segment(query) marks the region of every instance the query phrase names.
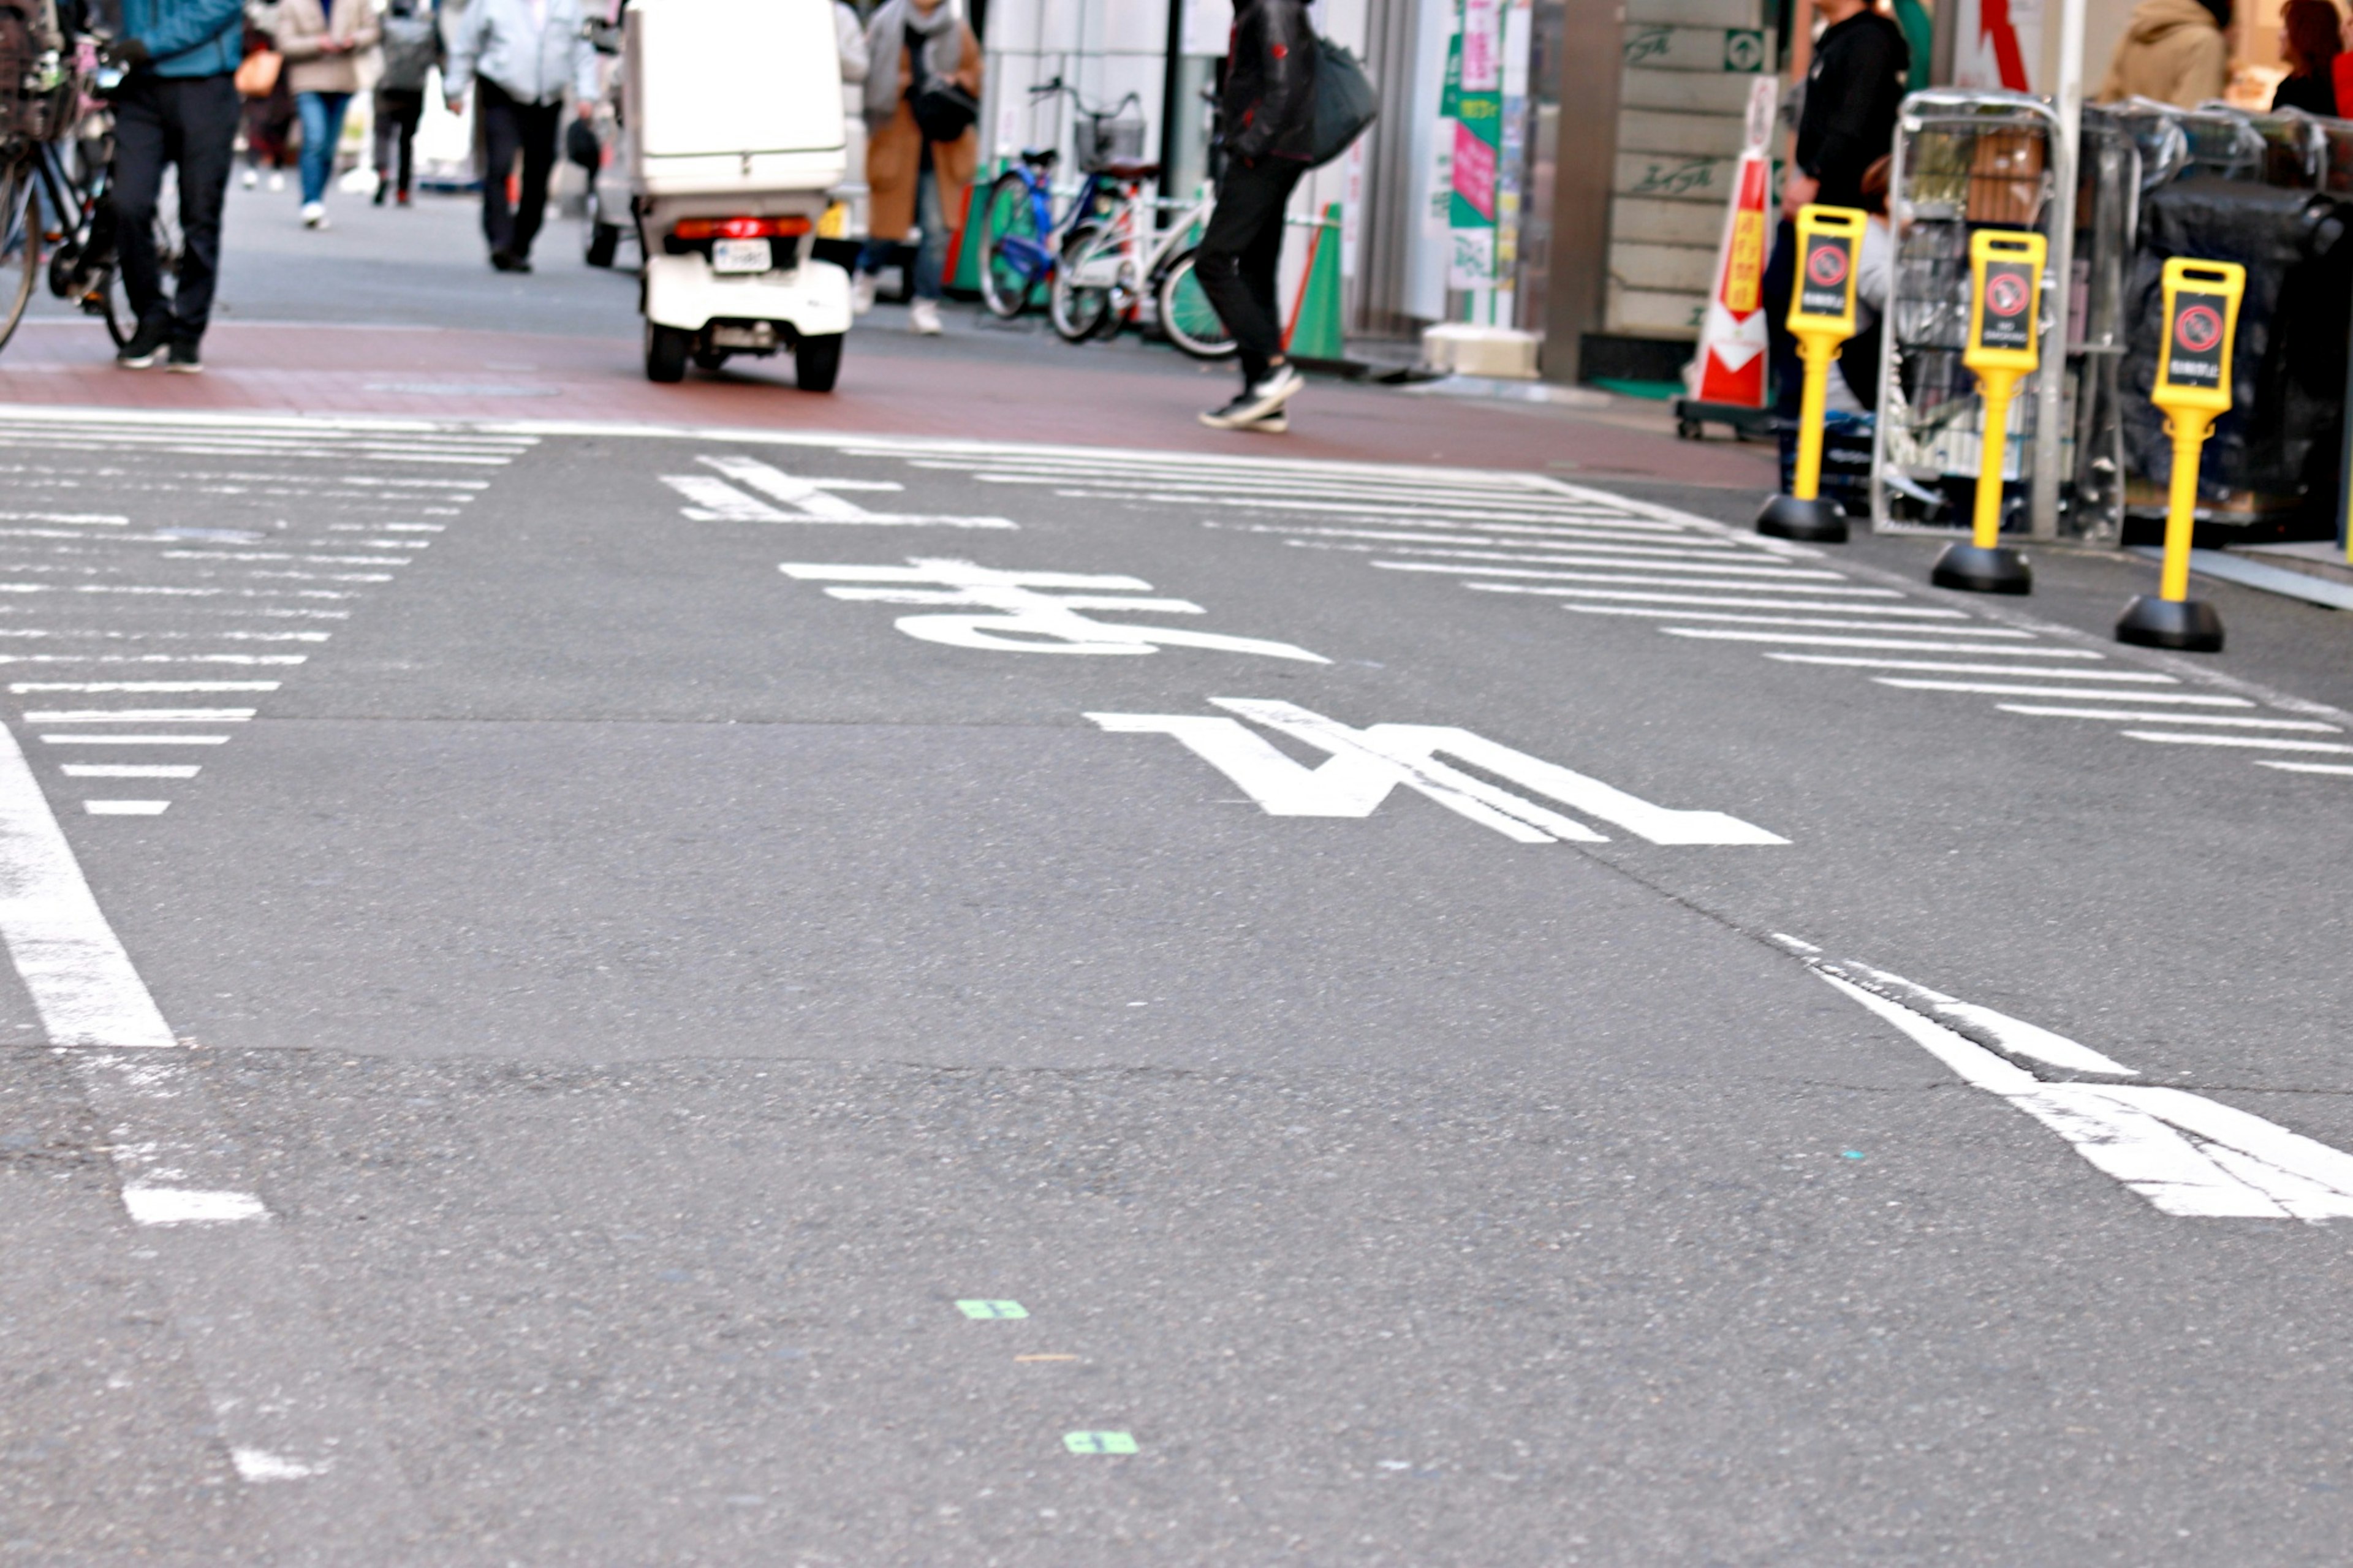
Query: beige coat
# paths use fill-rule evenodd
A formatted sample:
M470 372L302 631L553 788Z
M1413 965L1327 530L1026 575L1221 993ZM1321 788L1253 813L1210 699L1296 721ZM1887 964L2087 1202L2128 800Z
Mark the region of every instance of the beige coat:
M357 57L378 43L380 29L371 0L333 0L331 18L322 9L322 0L286 0L278 7L275 43L286 60L285 73L290 92L353 93L359 89ZM330 37L352 44L350 50L331 54L322 52Z
M899 96L893 117L871 133L867 157L868 182L871 188L870 231L876 238L900 239L913 226L923 138L903 94L913 79L913 65L903 46L896 59ZM978 163L978 128L973 127L955 142L933 144L934 163L944 222L951 235L961 230L965 218L968 190ZM978 99L982 94L983 63L980 47L969 26L959 21L961 54L953 79ZM889 68L888 61L871 60L870 72Z
M2142 0L2132 14L2096 100L2106 104L2137 95L2183 107L2222 97L2229 80L2228 43L2209 11L2196 0Z

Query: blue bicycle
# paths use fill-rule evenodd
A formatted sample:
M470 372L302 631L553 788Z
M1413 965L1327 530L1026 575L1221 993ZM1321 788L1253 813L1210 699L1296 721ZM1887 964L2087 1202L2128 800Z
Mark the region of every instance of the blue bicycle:
M1083 182L1059 216L1054 210L1050 181L1060 156L1052 149L1029 149L991 184L979 215L985 241L978 278L984 303L993 314L1010 321L1032 307L1053 279L1063 247L1076 229L1110 213L1120 201L1124 185L1157 176L1157 165L1140 162L1143 121L1120 118L1131 106L1140 108L1140 98L1132 92L1108 110L1088 109L1076 91L1058 78L1030 89L1033 99L1066 93L1079 110L1077 149Z

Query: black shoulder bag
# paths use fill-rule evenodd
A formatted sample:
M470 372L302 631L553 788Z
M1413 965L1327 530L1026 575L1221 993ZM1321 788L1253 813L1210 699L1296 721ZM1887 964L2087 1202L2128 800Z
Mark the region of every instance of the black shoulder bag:
M924 140L935 143L955 142L977 121L980 106L977 100L954 80L932 77L924 62L924 41L911 31L902 31L902 41L911 61L913 79L904 96Z

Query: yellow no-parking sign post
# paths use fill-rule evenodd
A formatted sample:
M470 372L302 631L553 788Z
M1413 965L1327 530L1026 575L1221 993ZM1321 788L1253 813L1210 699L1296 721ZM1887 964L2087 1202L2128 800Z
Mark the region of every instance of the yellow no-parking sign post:
M1971 237L1971 317L1963 363L1978 377L1982 409L1982 437L1971 542L1948 547L1934 566L1931 580L1940 586L1976 592L2022 594L2031 591L2031 572L2021 554L2000 544L2010 406L2019 383L2034 374L2040 363L2042 281L2048 250L2045 236L2029 231L1980 230Z
M1809 205L1800 209L1796 221L1797 269L1786 326L1799 342L1804 378L1790 493L1768 499L1756 523L1759 533L1818 542L1842 542L1850 536L1842 510L1819 499L1828 379L1843 343L1855 334L1855 286L1869 216L1857 209Z
M2116 627L2119 641L2193 651L2221 651L2223 637L2219 616L2208 603L2189 599L2189 569L2201 452L2215 419L2231 409L2236 317L2245 285L2245 268L2239 264L2176 257L2166 261L2161 276L2164 336L2150 401L2165 413L2173 447L2160 594L2134 599Z

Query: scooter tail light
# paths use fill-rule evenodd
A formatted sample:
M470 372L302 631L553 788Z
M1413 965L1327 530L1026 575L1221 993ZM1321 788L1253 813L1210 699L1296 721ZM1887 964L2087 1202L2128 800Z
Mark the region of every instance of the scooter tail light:
M678 238L690 241L721 239L791 238L807 234L813 226L809 218L800 216L775 217L690 218L680 221L673 231Z

